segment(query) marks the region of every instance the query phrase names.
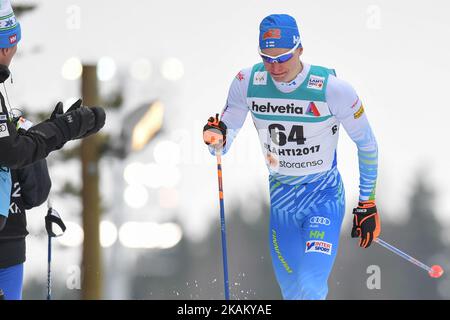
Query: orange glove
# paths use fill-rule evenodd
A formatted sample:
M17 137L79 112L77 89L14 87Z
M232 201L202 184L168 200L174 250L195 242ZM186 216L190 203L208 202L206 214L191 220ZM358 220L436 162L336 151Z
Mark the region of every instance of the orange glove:
M203 136L204 142L208 145L212 145L219 148L223 148L226 143L226 138L227 128L224 122L219 120L219 114L216 114L216 117L211 117L208 119L208 123L204 126L203 131Z
M353 210L354 217L353 220L353 227L350 235L354 238L360 237L360 247L366 248L370 246L373 240L377 239L379 237L381 229L380 221L374 199L370 201L363 201L358 203L358 207Z

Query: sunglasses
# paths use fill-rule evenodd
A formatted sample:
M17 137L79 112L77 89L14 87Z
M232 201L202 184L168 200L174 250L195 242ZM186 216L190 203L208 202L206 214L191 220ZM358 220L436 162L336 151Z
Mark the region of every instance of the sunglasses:
M290 50L287 52L277 56L272 56L265 54L262 52L260 47L258 48L261 58L266 62L271 64L276 63L282 63L286 62L292 58L296 49L300 46L300 41L298 41L296 45Z

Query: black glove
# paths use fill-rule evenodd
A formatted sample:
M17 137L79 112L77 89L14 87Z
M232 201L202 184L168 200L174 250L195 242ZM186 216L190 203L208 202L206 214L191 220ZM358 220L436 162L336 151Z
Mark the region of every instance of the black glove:
M49 121L51 121L55 119L60 116L62 116L64 112L63 109L63 104L62 102L58 102L56 106L49 119Z
M221 140L222 144L220 147L224 147L226 143L226 139L227 127L223 121L219 121L219 114L216 114L216 117L210 117L207 123L203 129L203 136L204 142L208 145L217 145Z
M83 107L81 105L81 100L76 101L66 113L62 113L62 103L59 102L56 106L49 119L34 126L29 129L26 135L38 135L45 139L45 149L47 154L54 150L59 150L68 141L86 137L91 134L95 133L103 127L105 122L105 114L103 109L98 107L93 108Z
M94 115L94 121L92 126L91 120L84 125L89 126L87 131L85 128L79 128L80 132L84 132L74 138L70 139L71 140L83 138L88 136L97 132L104 126L105 122L106 115L103 109L104 108L96 107L87 108L92 111ZM64 114L63 110L63 106L62 102L58 102L53 111L49 120L52 121L65 115L74 112L85 109L82 105L82 99L78 99Z
M85 135L88 131L93 129L95 125L95 115L93 111L86 107L81 107L71 111L67 112L53 120L51 120L61 131L66 141L73 140L77 139Z
M95 121L94 119L94 124L93 128L87 131L83 136L77 138L83 138L96 133L101 129L103 128L105 124L106 116L104 109L100 107L90 107L89 109L94 113Z
M353 225L351 235L354 238L360 237L360 246L364 248L369 247L373 240L377 239L379 237L381 230L380 220L375 203L375 201L364 201L358 203L358 207L353 210L354 217L353 220Z

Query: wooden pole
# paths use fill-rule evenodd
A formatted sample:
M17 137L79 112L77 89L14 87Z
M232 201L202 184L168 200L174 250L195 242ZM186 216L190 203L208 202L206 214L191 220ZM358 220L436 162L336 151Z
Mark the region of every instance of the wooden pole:
M82 300L97 300L102 298L102 275L101 254L99 229L101 212L99 186L99 177L100 141L98 135L92 135L82 140L81 145L82 179L82 197L83 213L82 211L84 236L82 259ZM82 82L82 89L83 105L90 106L99 106L97 77L95 65L83 65Z

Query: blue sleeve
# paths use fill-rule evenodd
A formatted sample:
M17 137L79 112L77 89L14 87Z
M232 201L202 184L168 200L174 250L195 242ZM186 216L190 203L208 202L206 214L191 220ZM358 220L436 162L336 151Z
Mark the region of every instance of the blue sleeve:
M6 217L8 216L10 204L11 190L11 177L9 169L1 167L0 170L0 215Z

